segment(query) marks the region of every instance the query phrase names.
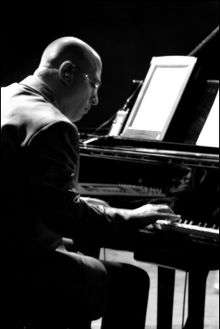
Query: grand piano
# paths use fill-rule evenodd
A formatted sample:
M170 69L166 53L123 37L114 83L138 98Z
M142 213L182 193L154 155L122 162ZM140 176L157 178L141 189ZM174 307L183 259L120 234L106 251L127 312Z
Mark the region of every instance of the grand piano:
M196 75L196 82L189 81L188 86L185 90L179 103L177 115L172 118L162 140L157 140L153 138L142 138L122 134L103 136L97 135L87 136L82 139L80 148L81 160L79 186L81 195L99 197L106 200L113 206L132 208L140 206L148 202L153 203L166 203L177 213L183 217L179 223L172 225L164 221L137 232L135 241L134 254L135 259L158 265L158 304L157 329L171 329L173 306L175 275L176 269L186 271L188 276L188 316L184 329L204 329L204 313L207 276L210 270L218 270L219 222L220 209L219 202L219 150L218 143L203 138L204 132L214 111L220 111L217 107L219 84L218 80L208 79L208 75L203 68L203 62L199 60L200 75ZM202 50L210 45L218 34L218 27L188 55L202 57ZM87 171L88 166L92 168L93 176ZM124 123L121 131L125 131L127 122ZM130 108L128 116L133 112Z

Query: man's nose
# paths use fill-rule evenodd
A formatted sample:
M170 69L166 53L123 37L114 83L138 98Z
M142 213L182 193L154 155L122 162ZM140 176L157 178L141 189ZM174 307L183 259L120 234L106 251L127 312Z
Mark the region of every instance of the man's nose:
M91 105L96 106L98 105L99 101L98 94L97 93L93 95L92 95L90 100L91 104Z

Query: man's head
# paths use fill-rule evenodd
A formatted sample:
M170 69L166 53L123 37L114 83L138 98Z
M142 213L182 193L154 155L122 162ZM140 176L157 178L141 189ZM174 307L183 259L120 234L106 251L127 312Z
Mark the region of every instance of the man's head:
M98 89L101 82L102 64L100 57L94 49L80 39L72 37L62 37L49 44L42 55L39 67L35 73L40 76L49 86L53 91L60 110L73 122L81 119L90 109L92 105L98 105Z

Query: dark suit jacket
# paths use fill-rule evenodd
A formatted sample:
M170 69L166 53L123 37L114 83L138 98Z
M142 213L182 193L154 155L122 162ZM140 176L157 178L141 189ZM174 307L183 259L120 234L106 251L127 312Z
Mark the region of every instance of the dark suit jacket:
M46 250L55 249L59 243L62 236L68 237L74 240L75 249L83 251L92 246L112 245L117 247L120 243L122 236L129 236L131 231L123 216L111 208L107 210L103 208L92 206L81 199L77 191L77 186L79 163L78 131L75 125L68 120L59 110L49 89L41 80L34 76L30 76L20 83L15 83L2 89L2 139L1 144L3 156L2 181L3 189L1 234L4 244L8 250L21 249L23 254L41 249ZM87 168L92 173L92 168Z

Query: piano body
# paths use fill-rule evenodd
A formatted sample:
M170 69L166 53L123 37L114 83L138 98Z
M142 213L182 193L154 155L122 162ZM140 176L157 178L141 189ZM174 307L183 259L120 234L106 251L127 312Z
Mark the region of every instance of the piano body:
M175 269L186 271L189 277L188 316L184 329L202 329L204 325L204 315L206 280L209 271L219 269L218 255L219 237L220 193L219 174L219 152L218 147L195 145L189 144L189 136L196 123L195 121L186 126L186 135L179 141L171 141L137 140L108 136L92 136L81 144L80 149L81 158L79 186L81 195L98 197L107 201L113 206L132 208L140 206L148 202L153 203L167 203L174 211L182 216L182 222L171 226L161 222L162 230L158 230L153 226L137 232L134 254L135 260L158 264L158 306L157 329L171 329L175 275ZM207 107L200 107L201 111L200 116L196 118L197 122L203 120L209 102L205 101ZM206 90L214 87L211 82L206 81ZM92 167L92 176L88 169Z

